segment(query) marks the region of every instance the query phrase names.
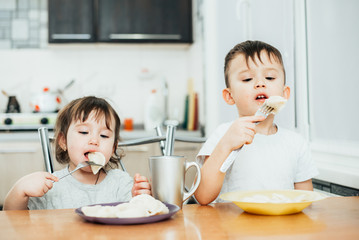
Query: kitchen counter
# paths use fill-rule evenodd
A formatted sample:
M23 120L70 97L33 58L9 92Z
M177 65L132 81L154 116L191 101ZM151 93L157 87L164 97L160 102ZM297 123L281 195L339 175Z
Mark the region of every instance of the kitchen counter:
M8 132L4 131L5 132L0 132L0 142L17 141L39 141L39 136L37 131L12 131ZM120 131L120 135L121 139L125 141L133 139L151 137L156 135L155 131L151 132L152 131L146 131L142 129L137 129L130 131L122 130ZM202 137L202 135L200 131L192 131L180 130L176 130L176 136L183 137ZM48 135L53 136L53 132L51 130ZM164 135L166 131L167 130L163 130Z
M50 210L26 210L0 211L0 231L3 239L22 239L33 238L38 240L45 239L96 239L116 239L125 237L127 239L194 239L289 239L359 239L359 197L331 197L324 200L315 202L300 213L286 216L265 216L248 214L232 203L219 203L207 206L202 206L195 204L186 205L170 219L156 223L133 225L109 225L95 224L85 221L75 213L74 209Z

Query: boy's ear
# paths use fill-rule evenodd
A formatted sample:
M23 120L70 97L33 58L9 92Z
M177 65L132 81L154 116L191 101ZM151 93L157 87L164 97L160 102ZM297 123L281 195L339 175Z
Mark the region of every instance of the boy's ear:
M222 96L224 100L227 104L231 105L235 104L235 103L234 99L233 99L229 88L225 88L224 90L223 88L222 95Z
M290 96L290 87L289 86L285 86L283 92L283 94L284 98L288 100Z

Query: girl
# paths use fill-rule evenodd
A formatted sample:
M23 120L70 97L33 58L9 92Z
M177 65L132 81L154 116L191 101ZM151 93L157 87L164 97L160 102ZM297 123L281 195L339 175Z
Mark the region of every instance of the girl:
M19 209L48 209L77 208L85 205L109 202L128 201L134 196L144 193L151 194L151 188L147 178L136 174L133 181L129 174L118 169L118 159L116 155L116 150L119 139L120 120L117 114L110 104L103 99L91 96L81 98L71 102L58 113L55 129L55 148L57 161L62 164L68 164L67 167L52 174L45 172L36 172L25 176L18 181L9 192L5 200L4 206L4 210ZM106 162L105 166L95 176L92 172L90 167L85 167L64 178L59 181L59 177L64 175L75 169L78 164L88 160L88 152L100 152L105 156Z

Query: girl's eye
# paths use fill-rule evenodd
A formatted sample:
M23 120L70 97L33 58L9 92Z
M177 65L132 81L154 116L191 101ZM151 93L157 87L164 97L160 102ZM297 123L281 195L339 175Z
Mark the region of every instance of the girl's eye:
M105 135L99 135L103 138L109 138L109 136Z
M83 131L79 131L80 134L87 134L89 132Z
M272 77L266 77L267 80L274 80L276 78Z

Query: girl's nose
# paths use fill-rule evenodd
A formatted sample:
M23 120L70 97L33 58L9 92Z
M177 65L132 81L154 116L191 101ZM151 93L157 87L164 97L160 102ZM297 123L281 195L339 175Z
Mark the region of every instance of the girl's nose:
M91 137L89 141L89 144L94 145L98 145L98 139L95 137Z

